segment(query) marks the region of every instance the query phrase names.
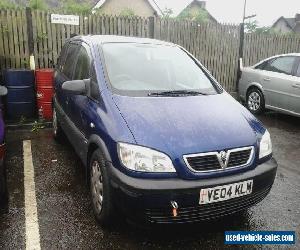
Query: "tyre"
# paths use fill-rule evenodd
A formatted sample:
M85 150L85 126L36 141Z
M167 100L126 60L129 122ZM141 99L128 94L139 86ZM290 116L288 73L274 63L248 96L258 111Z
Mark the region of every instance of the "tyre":
M103 226L107 226L112 224L115 211L113 203L113 195L112 188L109 183L109 179L105 163L104 157L101 151L97 148L92 155L90 161L90 191L93 211L97 221Z
M264 97L261 91L257 88L251 88L247 93L247 95L246 104L249 111L254 114L259 114L263 112L265 108L265 102Z
M53 109L53 117L52 122L53 132L53 136L56 141L61 142L63 141L64 137L64 133L61 127L57 116L57 112L55 106Z
M3 212L7 212L8 206L8 196L7 185L5 169L4 169L3 173L0 174L0 211Z

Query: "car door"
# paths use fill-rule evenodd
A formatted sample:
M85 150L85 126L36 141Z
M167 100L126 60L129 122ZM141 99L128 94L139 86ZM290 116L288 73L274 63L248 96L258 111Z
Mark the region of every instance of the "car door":
M87 127L91 125L87 123L87 112L91 112L88 110L92 108L90 107L91 95L91 67L93 67L92 62L92 58L89 46L83 42L78 45L78 54L77 59L75 63L75 67L73 79L76 80L84 80L87 86L87 95L73 95L70 97L69 106L70 117L74 124L76 128L76 132L78 139L78 148L77 146L79 156L84 159L87 149L87 144L88 136L87 132L88 128ZM92 121L89 122L92 123Z
M295 76L295 80L292 86L293 90L293 96L291 105L292 111L300 115L300 56L298 59L298 66L296 67Z
M271 106L282 110L286 110L290 111L293 95L294 88L292 87L295 83L295 78L293 75L293 71L297 61L297 56L282 56L270 60L265 64L261 73L261 77L260 81L264 89L267 101L266 102L266 107Z

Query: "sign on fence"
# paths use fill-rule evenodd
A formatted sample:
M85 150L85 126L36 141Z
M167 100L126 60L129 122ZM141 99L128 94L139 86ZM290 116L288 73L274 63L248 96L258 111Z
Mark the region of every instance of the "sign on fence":
M51 23L61 24L72 25L79 25L79 16L73 15L65 15L55 14L51 14Z

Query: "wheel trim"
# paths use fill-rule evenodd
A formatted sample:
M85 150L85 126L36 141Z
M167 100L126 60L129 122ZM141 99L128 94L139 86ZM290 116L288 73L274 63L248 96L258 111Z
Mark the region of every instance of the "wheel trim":
M99 162L98 161L94 161L92 164L91 171L91 187L92 201L97 214L100 214L102 210L103 202L103 183L102 174Z
M253 111L257 111L260 108L261 104L261 98L259 94L260 93L254 92L250 93L250 94L248 98L248 105L249 109Z

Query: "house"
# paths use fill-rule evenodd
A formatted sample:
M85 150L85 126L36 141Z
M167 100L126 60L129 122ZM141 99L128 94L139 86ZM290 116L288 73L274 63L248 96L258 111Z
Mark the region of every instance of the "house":
M154 16L158 16L162 15L162 12L158 5L156 4L155 0L120 0L101 0L93 7L93 11L99 11L104 14L111 15L116 15L129 14L136 15L144 17Z
M93 7L93 12L98 11L104 14L110 15L131 14L139 16L147 17L152 16L164 16L164 10L167 9L172 10L173 15L172 13L171 17L179 17L183 18L197 21L199 17L203 20L215 23L218 21L206 10L206 1L192 0L182 0L178 1L170 0L101 0Z
M280 17L272 26L276 31L284 33L291 32L299 33L300 35L300 13L296 14L294 18L290 18Z
M160 8L163 12L164 14L167 10L169 15L169 13L171 13L170 17L176 17L197 21L207 21L215 23L217 23L217 21L208 11L206 7L206 1L192 0L155 0L155 1Z
M202 1L194 0L193 1L183 8L177 16L180 17L196 21L204 21L208 22L217 23L217 21L206 9L206 1Z

